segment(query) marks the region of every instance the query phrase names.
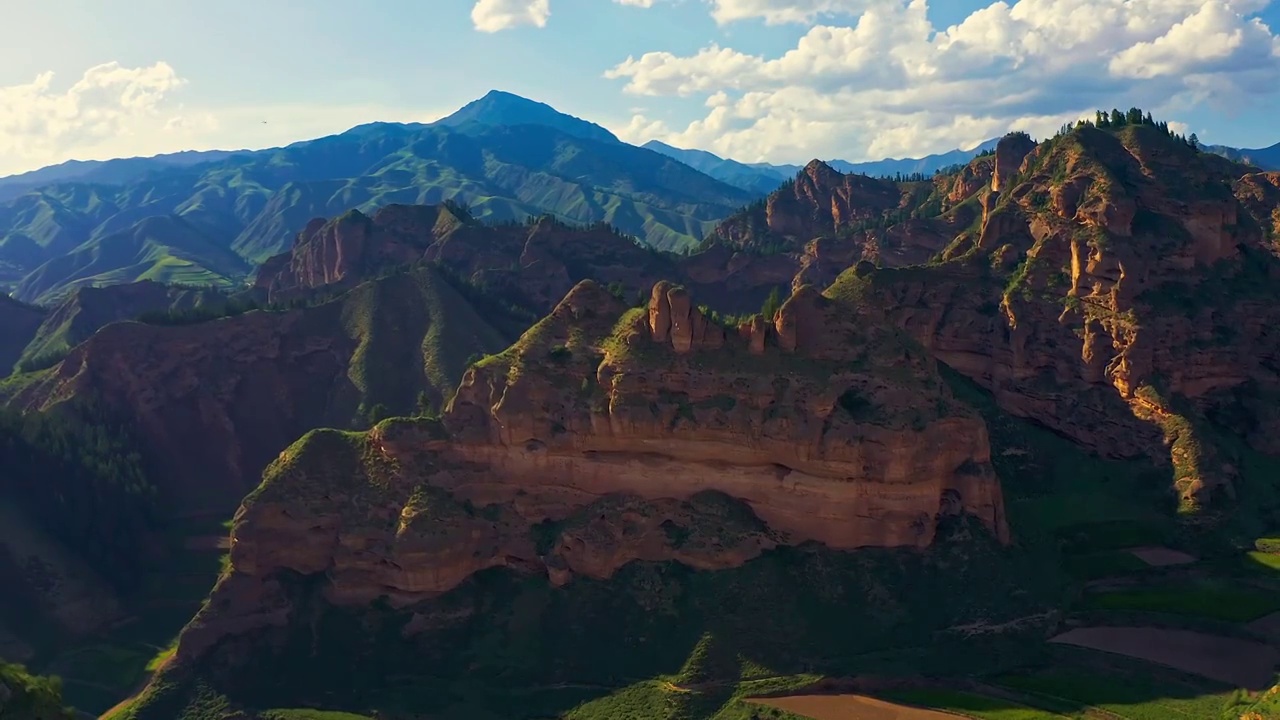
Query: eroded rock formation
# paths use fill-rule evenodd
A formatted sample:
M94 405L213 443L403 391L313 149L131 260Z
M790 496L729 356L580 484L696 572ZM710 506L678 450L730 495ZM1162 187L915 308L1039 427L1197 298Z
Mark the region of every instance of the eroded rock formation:
M933 361L896 331L853 306L804 287L787 300L770 324L760 317L731 329L695 305L686 289L661 282L653 288L648 308L627 309L597 284L584 281L513 347L470 368L442 420L390 420L364 435L314 432L282 454L236 516L231 573L220 583L208 608L184 634L179 656L193 658L223 637L287 622L290 610L276 579L282 571L327 577L324 594L332 603L360 605L386 595L397 608L446 592L485 568L508 567L543 573L559 585L578 575L603 579L633 560L674 560L703 569L734 567L776 545L818 542L832 548L928 546L942 517L971 514L1000 539L1008 539L1000 488L992 469L985 423L942 384Z
M849 270L831 291L864 297L948 364L992 390L1003 409L1045 424L1105 456L1126 457L1145 454L1172 465L1178 493L1185 503L1202 504L1217 488L1230 495L1235 461L1219 452L1214 432L1238 433L1260 450L1276 452L1277 413L1269 408L1280 387L1280 339L1266 328L1280 320L1271 285L1280 272L1270 237L1278 204L1273 179L1213 155L1202 154L1148 125L1111 133L1088 126L1032 149L1012 135L996 150L995 193L978 192L984 209L980 230L959 236L949 251L952 261L928 268L886 269L861 276Z

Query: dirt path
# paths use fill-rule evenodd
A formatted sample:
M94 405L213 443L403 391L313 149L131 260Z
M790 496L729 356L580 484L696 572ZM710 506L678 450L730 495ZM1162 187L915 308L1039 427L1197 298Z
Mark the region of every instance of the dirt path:
M1051 642L1073 645L1138 658L1250 690L1268 689L1274 682L1276 668L1280 661L1280 650L1258 642L1183 630L1143 627L1094 627L1075 629L1053 638Z
M744 702L771 707L818 720L954 720L963 716L941 711L916 708L887 702L866 696L853 694L833 695L801 695L767 698L749 699Z

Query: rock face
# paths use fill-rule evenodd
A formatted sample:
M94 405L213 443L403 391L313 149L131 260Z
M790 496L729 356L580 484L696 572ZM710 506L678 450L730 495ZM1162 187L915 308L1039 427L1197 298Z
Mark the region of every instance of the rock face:
M18 387L5 403L24 410L49 409L69 400L92 399L135 431L176 514L227 513L234 509L246 491L256 485L267 462L302 433L319 426L351 427L363 410L381 402L389 412L408 413L420 392L439 402L464 371L467 356L498 351L511 339L496 329L432 269L422 269L364 284L336 301L288 312L254 312L188 326L159 326L133 322L108 325L33 382Z
M1016 175L1022 165L1023 161L1037 146L1030 136L1025 133L1018 132L1007 135L999 141L996 148L993 172L991 179L991 191L1000 192Z
M588 279L624 287L631 296L646 291L659 279L675 279L698 291L703 298L730 312L755 310L774 287L790 287L799 267L795 258L758 258L718 246L685 257L644 247L604 224L578 229L546 217L530 224L483 225L470 220L460 209L447 206L389 205L370 218L354 211L334 220L315 219L299 234L291 251L266 261L259 272L255 286L273 302L287 301L321 291L334 292L364 281L391 267L423 260L438 263L505 303L530 309L540 315L550 311L578 281Z
M435 240L466 222L465 217L446 206L389 205L378 210L371 218L355 210L328 221L318 218L311 220L298 235L290 252L271 258L260 268L255 283L274 302L284 301L320 287L342 289L366 280L370 271L387 266L410 263L420 258L424 250Z
M937 174L930 179L915 178L897 181L842 174L817 161L763 201L724 221L717 229L717 246L741 250L744 254L763 255L775 266L790 271L792 289L808 284L826 287L844 270L863 260L884 267L902 267L924 264L942 255L955 240L981 219L981 203L977 198L988 190L997 157L987 154L954 171Z
M761 203L722 223L716 232L719 241L733 248L758 248L762 245L777 245L794 252L810 239L834 234L882 219L889 213L912 205L912 191L894 182L854 174L844 175L819 160L813 160L793 180L785 184Z
M326 576L324 595L333 603L358 606L385 595L398 608L444 593L485 568L508 567L546 574L557 585L579 576L604 578L633 560L675 560L704 570L737 566L776 545L815 541L833 548L928 546L941 517L973 515L1001 540L1008 540L1000 489L991 467L986 429L979 416L951 396L928 356L872 316L806 287L792 295L769 325L758 316L741 330L726 328L695 306L686 289L661 282L653 288L648 308L627 309L595 283L583 282L510 349L469 369L442 420L389 420L361 437L326 431L313 433L282 454L236 516L231 570L180 642L179 657L194 659L221 638L288 621L290 610L276 581L281 572Z
M1086 127L1025 152L1027 144L1010 136L996 150L995 193L984 196L980 230L957 238L950 262L928 268L885 269L861 276L848 270L830 291L871 301L939 358L993 391L1003 410L1039 421L1102 454L1121 458L1145 454L1172 465L1178 494L1187 505L1202 505L1218 491L1231 494L1235 461L1217 448L1214 431L1244 436L1257 449L1275 453L1278 415L1272 408L1280 388L1280 338L1267 329L1280 320L1273 279L1280 276L1270 232L1278 204L1274 180L1213 155L1202 154L1148 125L1112 132Z

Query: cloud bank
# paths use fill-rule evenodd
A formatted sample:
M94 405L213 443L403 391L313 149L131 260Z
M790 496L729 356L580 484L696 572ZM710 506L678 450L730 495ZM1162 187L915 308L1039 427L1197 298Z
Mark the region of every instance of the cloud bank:
M1253 15L1265 8L1270 0L1025 0L993 2L950 28L934 28L927 16L927 0L710 0L710 12L717 22L811 23L795 47L773 58L711 44L688 56L657 50L619 62L604 75L623 82L626 94L701 99L707 108L703 117L679 129L641 115L619 130L624 140L641 141L656 137L677 146L702 148L747 161L790 161L806 157L876 158L966 147L1014 128L1044 134L1099 107L1136 105L1157 110L1197 103L1237 106L1273 92L1280 77L1280 37ZM819 19L847 16L847 24L811 24Z
M53 90L53 72L43 73L27 84L0 88L0 156L15 158L40 158L57 155L69 149L132 133L138 119L156 116L162 100L185 83L167 63L159 62L148 67L126 68L115 61L90 68L64 92Z
M471 19L476 29L482 32L493 33L522 26L545 27L550 15L549 0L477 0L471 12Z

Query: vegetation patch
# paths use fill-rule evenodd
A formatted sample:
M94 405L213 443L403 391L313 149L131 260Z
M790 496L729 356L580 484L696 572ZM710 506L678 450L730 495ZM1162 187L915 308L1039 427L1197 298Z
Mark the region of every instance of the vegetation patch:
M1236 720L1240 716L1229 714L1238 694L1226 686L1156 665L1110 654L1072 648L1059 648L1052 653L1052 659L1038 669L1015 675L997 676L992 682L1022 698L1024 702L1072 717L1112 716L1129 720L1167 720L1174 718L1217 720Z
M903 689L879 693L879 696L907 705L942 710L951 713L983 720L1056 720L1064 716L1005 699L969 692L945 689L920 688L916 689Z
M72 720L76 716L62 705L61 682L57 677L44 677L30 674L23 666L0 661L0 702L0 716L6 720Z
M1147 587L1086 594L1080 603L1083 609L1102 611L1133 611L1193 616L1233 622L1250 622L1280 609L1280 594L1244 585L1230 585L1220 581L1203 581L1179 586Z

